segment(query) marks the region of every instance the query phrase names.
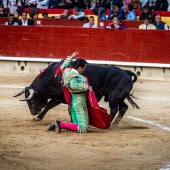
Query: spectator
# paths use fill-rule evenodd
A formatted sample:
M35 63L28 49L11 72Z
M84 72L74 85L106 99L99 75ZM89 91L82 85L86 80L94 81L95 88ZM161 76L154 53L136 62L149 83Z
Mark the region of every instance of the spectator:
M76 19L85 18L85 13L84 12L80 12L79 8L78 7L74 7L73 10L73 15L69 16L68 19Z
M108 16L108 19L113 19L114 16L118 18L119 20L124 19L124 11L119 9L119 7L115 5L114 4L111 11L110 9L110 12Z
M159 11L157 10L166 11L167 11L168 7L168 1L166 0L158 0L156 1L155 10Z
M150 9L151 11L156 9L155 8L157 0L140 0L140 1L142 5L142 9L144 6L148 6L149 7L149 11Z
M124 9L125 15L125 19L128 20L136 20L136 14L133 10L133 7L130 3L127 8L126 6Z
M72 9L74 6L74 0L62 0L62 2L58 4L59 6L59 8Z
M112 5L115 5L119 7L120 10L121 8L123 5L123 4L122 0L113 0L111 1Z
M48 13L46 11L42 13L42 18L49 18Z
M111 5L110 0L99 0L97 4L97 8L98 10L94 13L98 13L98 18L100 18L102 20L106 20L106 13L105 13L107 9L111 9Z
M124 7L128 6L129 3L130 5L131 0L123 0L123 7ZM124 9L125 8L123 8L123 9Z
M28 7L36 7L37 5L37 0L29 0L27 3Z
M98 7L106 9L111 9L111 4L109 0L99 0L98 4L99 2ZM116 0L112 0L114 1ZM120 0L118 0L118 1L119 1Z
M2 3L0 6L0 17L8 17L8 12L4 9L4 5Z
M131 0L130 4L134 7L132 8L136 10L141 10L142 9L142 5L140 1L141 0Z
M74 5L75 6L81 9L86 9L86 5L84 0L75 0Z
M166 0L168 1L168 7L167 11L170 11L170 0Z
M90 9L93 9L91 10L95 9L96 5L96 0L92 0L87 2L86 0L87 4L87 9L88 7L88 3L90 5Z
M19 25L17 24L19 23L15 22L15 18L13 14L10 14L9 19L9 21L4 23L6 24L4 25Z
M63 1L61 0L49 0L49 8L59 8L59 4Z
M145 20L143 19L147 18L151 21L153 21L153 11L149 10L149 6L145 5L142 9L143 9L143 11L140 16L139 19L140 20Z
M151 0L140 0L140 1L142 5L142 9L144 6L148 6L149 5L149 1Z
M49 0L37 0L37 8L42 9L48 9L49 4Z
M141 24L139 27L139 29L156 29L156 27L152 24L150 24L150 22L149 18L145 18L144 20L144 24Z
M69 15L69 13L68 9L64 9L63 12L63 14L59 16L56 16L53 18L58 19L68 19Z
M7 0L7 2L5 4L7 3L7 5L4 5L8 8L15 6L17 1L15 0ZM4 3L3 2L3 4L4 4Z
M119 30L126 28L126 26L122 25L124 24L119 23L119 21L117 17L114 17L111 24L110 22L109 24L105 26L105 29L111 30L114 29L121 29Z
M89 22L84 24L83 27L86 28L98 28L98 26L94 23L95 21L94 17L92 16L89 17Z
M149 0L149 9L152 10L150 11L155 10L155 8L157 0Z
M162 22L161 18L161 14L160 16L159 14L155 16L155 22L152 24L155 25L156 29L161 29L168 30L168 28L166 24L167 23Z
M29 16L33 19L37 17L38 15L38 8L34 7L30 7L32 8L29 8Z
M26 12L22 12L22 19L18 21L18 24L24 26L34 25L34 21L32 19L28 19L27 17L27 13Z

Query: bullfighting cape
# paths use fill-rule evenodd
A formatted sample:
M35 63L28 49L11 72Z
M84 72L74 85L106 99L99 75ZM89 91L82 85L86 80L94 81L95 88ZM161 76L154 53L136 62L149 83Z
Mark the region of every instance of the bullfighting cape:
M89 119L89 125L102 129L106 129L109 128L111 123L110 116L107 112L106 109L105 109L101 107L100 108L96 98L95 94L93 90L88 90L87 93L87 104ZM71 107L71 94L67 88L66 86L63 86L64 93L65 99L69 106L70 105Z

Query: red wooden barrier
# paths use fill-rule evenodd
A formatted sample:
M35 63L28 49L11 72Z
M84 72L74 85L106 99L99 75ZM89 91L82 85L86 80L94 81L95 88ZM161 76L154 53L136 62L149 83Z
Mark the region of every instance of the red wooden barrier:
M73 20L65 19L67 20L63 19L58 20L56 19L50 19L36 18L34 22L34 25L38 26L42 26L46 25L51 26L78 26L82 27L83 25L86 21ZM139 25L143 24L143 21L135 21L121 20L120 22L126 26L128 28L139 28ZM98 20L98 26L103 28L106 25L111 22L112 22L111 20L101 21L103 20Z
M5 23L5 22L9 21L9 18L7 17L0 17L0 24L4 25Z
M8 26L8 27L0 25L0 40L1 44L0 49L0 55L3 56L29 57L50 58L62 58L67 56L75 51L79 51L81 57L86 59L97 60L124 61L127 62L136 62L159 63L170 63L170 55L169 51L170 47L170 31L160 30L140 30L136 29L114 30L110 31L103 29L90 29L86 28L66 27L38 27L32 26L28 27L20 26Z
M48 25L53 26L80 26L82 27L85 22L85 21L76 20L64 19L50 19L36 18L34 22L34 25L38 26L42 26L46 25L50 26Z
M139 20L141 21L136 20L134 21L125 20L121 20L120 23L122 23L124 25L128 28L139 28L139 25L143 24L143 21ZM103 21L104 20L98 20L98 27L102 27L112 22L111 20L107 20Z

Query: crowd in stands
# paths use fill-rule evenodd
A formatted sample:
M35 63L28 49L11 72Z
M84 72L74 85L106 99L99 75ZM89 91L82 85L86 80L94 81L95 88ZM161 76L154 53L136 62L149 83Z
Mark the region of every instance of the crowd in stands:
M161 29L168 30L168 26L161 20L161 15L154 16L153 9L158 8L157 5L159 0L123 0L125 1L119 0L113 1L103 0L99 1L100 4L98 4L92 0L88 2L88 7L94 9L94 14L98 15L98 18L102 20L109 19L113 21L103 27L107 30L116 29L125 29L126 27L118 20L136 20L137 16L136 15L135 10L143 10L138 20L143 20L143 24L139 26L139 29ZM45 8L45 9L53 7L58 8L64 7L62 15L49 17L47 12L42 12L42 18L66 19L82 20L87 19L87 22L82 26L85 28L95 28L99 27L95 23L95 18L91 15L88 19L82 9L87 8L87 4L83 5L86 1L76 0L68 0L64 1L60 0L25 0L24 3L24 7L29 7L34 9L33 12L35 14L30 15L32 19L28 19L26 12L22 11L21 16L22 17L19 21L15 21L15 14L9 14L9 21L5 22L5 25L24 25L22 26L34 25L34 19L38 17L37 13L37 9ZM5 9L4 2L5 4L5 0L0 0L0 17L7 17L8 13ZM70 16L68 8L73 8L73 14ZM105 13L106 9L110 9L110 12L107 18ZM72 3L67 6L66 3ZM11 3L16 4L12 0ZM58 5L57 2L61 2ZM91 2L91 7L89 4ZM23 4L21 1L20 4ZM48 5L51 4L51 6Z
M71 9L75 7L79 7L81 9L95 9L96 11L100 9L98 8L110 9L108 10L112 9L112 6L115 5L119 7L119 9L123 9L122 10L128 6L128 5L132 5L132 8L135 10L140 10L146 5L153 9L153 10L170 11L170 0L0 0L0 4L4 4L5 9L6 8L15 5L21 6L25 8L30 7L36 7L40 9L56 8Z

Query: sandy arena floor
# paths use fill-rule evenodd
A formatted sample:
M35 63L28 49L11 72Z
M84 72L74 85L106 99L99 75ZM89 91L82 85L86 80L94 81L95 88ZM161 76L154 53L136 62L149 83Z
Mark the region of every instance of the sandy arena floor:
M11 97L22 90L13 86L26 86L30 84L36 75L34 74L27 74L1 73L0 76L0 170L86 170L147 170L170 169L170 82L142 81L136 82L134 86L134 95L140 99L135 100L141 109L137 110L133 109L130 105L128 111L118 127L112 127L107 130L100 130L91 127L88 134L79 134L74 132L63 130L61 135L54 131L50 132L46 130L47 125L57 119L64 121L70 121L69 115L67 113L67 107L61 105L49 111L43 121L37 122L32 121L33 117L30 113L26 102L21 102L18 100L24 98L24 95L17 98ZM103 106L109 110L107 103L100 102L100 105Z

